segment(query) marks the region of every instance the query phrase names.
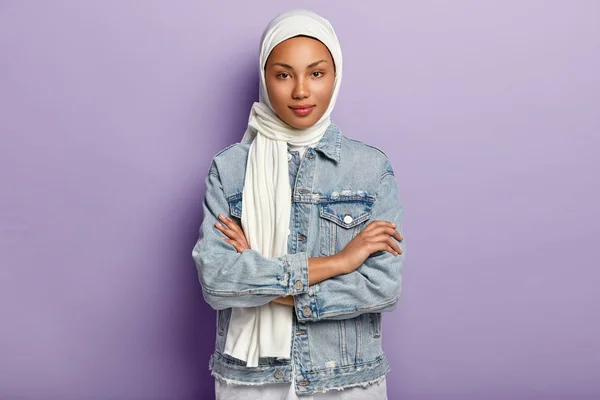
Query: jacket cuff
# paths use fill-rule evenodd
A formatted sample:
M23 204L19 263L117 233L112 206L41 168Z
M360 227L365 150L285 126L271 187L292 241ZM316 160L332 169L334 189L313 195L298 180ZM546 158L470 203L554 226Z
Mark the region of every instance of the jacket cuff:
M314 289L314 286L309 288L308 293L301 294L295 297L295 310L297 318L299 322L316 321L319 319L319 314L317 304L317 296Z
M284 258L284 277L282 284L285 288L287 292L287 295L296 296L296 295L308 292L309 287L308 274L308 257L306 251L294 254L287 254Z

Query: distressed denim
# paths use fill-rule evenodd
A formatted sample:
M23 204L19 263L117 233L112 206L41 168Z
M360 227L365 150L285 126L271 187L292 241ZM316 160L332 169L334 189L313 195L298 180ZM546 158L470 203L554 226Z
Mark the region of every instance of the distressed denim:
M289 174L292 191L288 254L275 258L264 257L258 251L248 250L239 253L229 244L222 240L223 234L214 227L220 213L229 216L241 226L242 193L249 143L237 143L221 151L213 158L206 180L206 195L203 203L204 217L193 253L205 301L217 312L217 330L215 351L210 360L210 368L214 376L230 383L256 385L274 383L293 382L298 395L357 386L366 386L382 379L390 369L382 349L381 313L395 309L401 289L401 272L406 251L404 240L401 245L403 252L399 257L383 251L374 253L354 272L334 277L313 285L308 284L308 258L333 255L339 252L371 221L383 220L395 223L402 234L403 209L400 201L398 185L389 158L379 149L345 137L335 124L331 124L317 145L307 149L303 157L288 149ZM278 297L292 295L295 299L293 319L291 359L261 358L258 367L248 368L244 362L223 353L232 307L250 307L263 305Z

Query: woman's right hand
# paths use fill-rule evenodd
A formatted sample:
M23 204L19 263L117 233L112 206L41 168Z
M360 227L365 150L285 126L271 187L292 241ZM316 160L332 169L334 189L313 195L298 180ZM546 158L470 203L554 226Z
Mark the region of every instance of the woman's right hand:
M222 239L233 246L238 253L241 253L245 250L250 249L248 242L243 229L230 218L220 214L217 216L222 223L215 223L215 227L225 235L228 237Z
M339 259L342 266L342 273L350 273L357 269L371 254L380 251L386 251L396 256L403 252L396 240L400 242L404 239L396 229L396 225L389 222L376 220L368 224L357 236L353 238L343 250L336 255Z

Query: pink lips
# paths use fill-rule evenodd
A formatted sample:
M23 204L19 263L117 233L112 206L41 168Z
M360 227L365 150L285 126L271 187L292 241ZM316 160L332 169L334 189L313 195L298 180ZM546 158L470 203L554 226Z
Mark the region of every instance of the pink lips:
M306 116L310 114L311 113L315 106L313 105L305 104L307 105L301 105L289 106L296 115L301 116Z

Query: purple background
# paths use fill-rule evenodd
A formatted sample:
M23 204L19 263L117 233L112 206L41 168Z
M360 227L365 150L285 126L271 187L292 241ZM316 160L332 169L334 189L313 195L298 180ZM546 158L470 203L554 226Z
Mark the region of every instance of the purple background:
M215 314L203 301L191 253L201 221L204 181L212 155L242 137L251 103L258 96L255 69L259 37L266 23L279 12L301 5L291 1L45 1L0 1L0 399L210 399L214 388L206 363L213 347ZM330 18L341 40L345 59L345 75L334 118L346 135L383 148L391 158L402 190L408 248L401 305L384 319L385 346L392 368L388 383L390 399L600 399L600 274L597 256L599 234L600 32L598 1L311 1L301 3Z

